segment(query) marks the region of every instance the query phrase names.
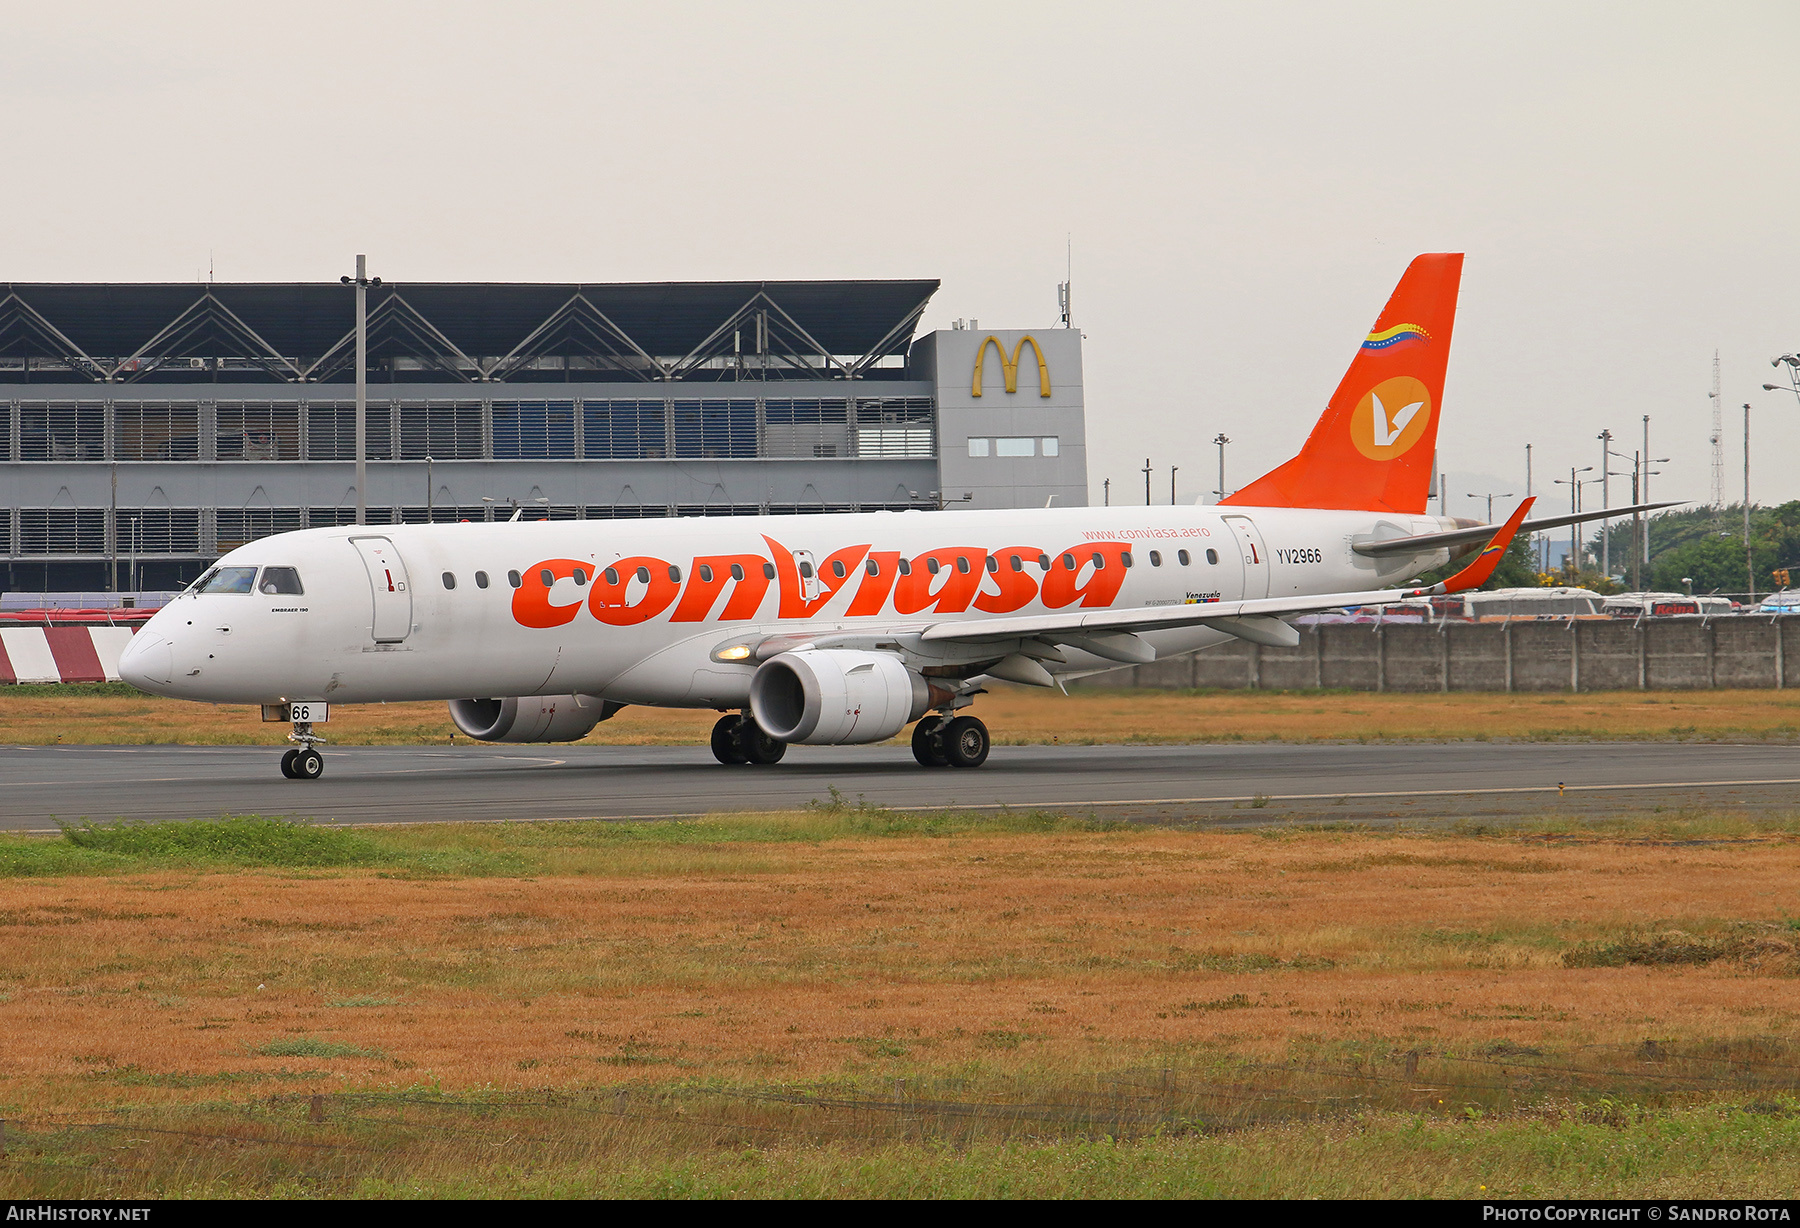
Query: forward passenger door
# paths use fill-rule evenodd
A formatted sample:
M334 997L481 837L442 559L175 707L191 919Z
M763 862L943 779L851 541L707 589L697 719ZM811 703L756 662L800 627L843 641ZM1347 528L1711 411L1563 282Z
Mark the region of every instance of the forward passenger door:
M407 569L394 543L385 537L365 536L350 539L362 559L371 584L372 608L371 634L375 643L397 643L406 640L412 626L412 600Z

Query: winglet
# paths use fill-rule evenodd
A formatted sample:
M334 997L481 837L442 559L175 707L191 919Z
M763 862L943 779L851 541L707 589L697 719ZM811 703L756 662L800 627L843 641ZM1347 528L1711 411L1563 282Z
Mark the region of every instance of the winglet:
M1464 568L1446 580L1430 587L1413 591L1408 596L1434 596L1477 588L1492 575L1534 502L1536 497L1524 499L1475 559Z

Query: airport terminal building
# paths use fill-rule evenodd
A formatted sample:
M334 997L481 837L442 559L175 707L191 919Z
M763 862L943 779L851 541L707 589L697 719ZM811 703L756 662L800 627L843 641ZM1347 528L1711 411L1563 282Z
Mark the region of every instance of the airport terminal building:
M1087 492L1080 332L1069 328L914 331L938 284L935 280L616 284L383 284L367 291L366 523L526 518L585 519L1085 505ZM355 523L355 289L335 282L283 284L9 284L0 308L0 588L16 591L126 591L180 588L222 552L272 532Z

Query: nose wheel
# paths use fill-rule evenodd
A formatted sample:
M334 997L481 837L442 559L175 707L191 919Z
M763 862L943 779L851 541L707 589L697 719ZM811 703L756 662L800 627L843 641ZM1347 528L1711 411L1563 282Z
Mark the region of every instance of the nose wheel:
M322 756L310 746L302 749L291 749L283 755L281 763L282 774L289 779L306 780L316 780L322 776L324 766Z
M294 732L289 735L291 740L303 743L299 747L286 751L282 758L280 766L283 777L296 780L317 780L322 776L324 768L323 758L315 747L324 740L313 733L311 722L294 722Z

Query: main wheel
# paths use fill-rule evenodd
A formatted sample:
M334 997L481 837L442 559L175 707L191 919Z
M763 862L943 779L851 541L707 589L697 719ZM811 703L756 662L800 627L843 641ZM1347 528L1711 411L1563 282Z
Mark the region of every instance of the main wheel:
M316 780L322 776L324 766L322 757L313 747L308 747L296 753L293 763L293 778L303 780Z
M970 715L950 720L941 737L946 761L952 766L964 768L978 767L987 759L990 749L989 733L982 721Z
M285 778L295 779L294 762L300 752L297 748L289 748L281 758L280 769Z
M941 730L944 723L942 718L936 715L928 715L918 721L914 729L911 742L914 758L921 766L932 767L946 766L947 760Z
M788 744L770 735L757 724L753 718L745 715L739 729L738 738L747 762L760 765L773 765L784 757Z
M741 717L734 715L720 717L711 731L710 746L713 754L720 763L730 765L742 764L749 761L739 736Z

